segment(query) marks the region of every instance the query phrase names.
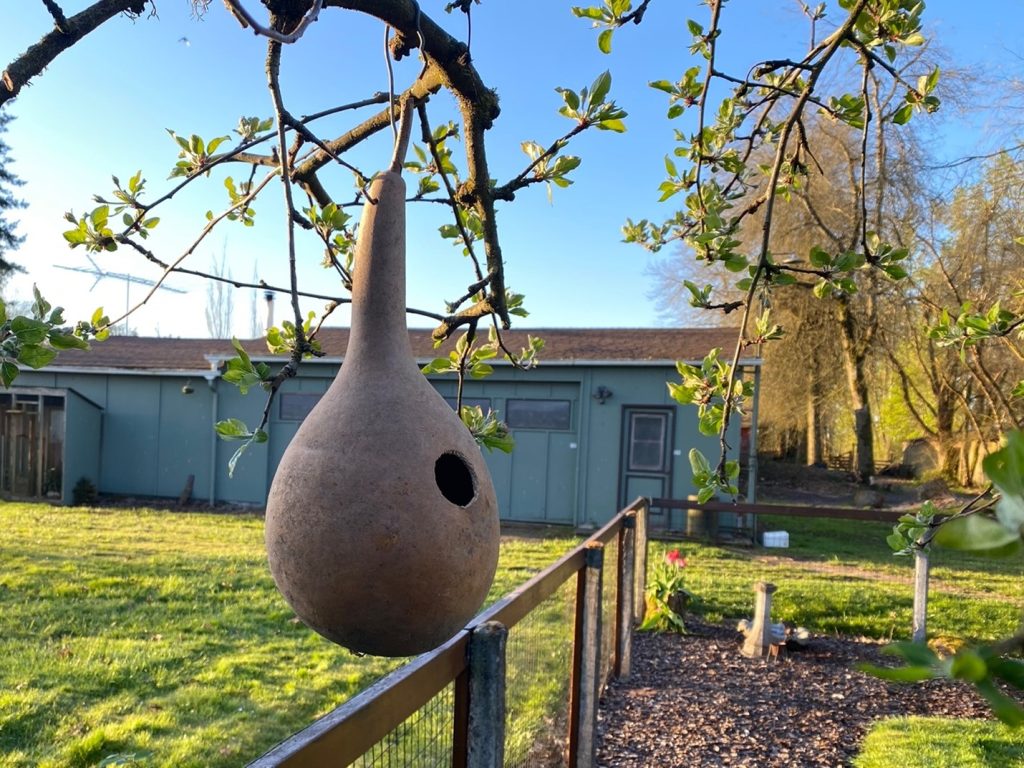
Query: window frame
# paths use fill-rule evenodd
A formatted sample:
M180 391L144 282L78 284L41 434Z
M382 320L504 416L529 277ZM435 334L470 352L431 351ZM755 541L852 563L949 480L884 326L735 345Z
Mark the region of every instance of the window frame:
M505 422L510 429L523 430L571 432L573 427L572 422L573 410L572 406L573 400L566 398L534 398L519 397L515 398L506 398L504 412ZM524 425L515 425L516 416L515 409L519 403L540 403L565 405L566 412L564 418L565 426ZM563 423L560 418L559 424Z

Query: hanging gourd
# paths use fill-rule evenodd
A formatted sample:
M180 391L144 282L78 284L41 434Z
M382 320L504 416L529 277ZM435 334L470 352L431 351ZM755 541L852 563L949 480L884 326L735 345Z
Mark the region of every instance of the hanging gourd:
M353 278L351 332L338 376L296 432L277 469L267 503L265 536L271 570L279 590L303 622L325 637L357 652L388 656L410 655L434 648L459 631L480 607L494 578L499 544L499 525L495 492L479 448L457 415L420 372L413 357L405 318L405 184L400 172L404 149L398 149L390 170L377 176L370 186L360 223Z

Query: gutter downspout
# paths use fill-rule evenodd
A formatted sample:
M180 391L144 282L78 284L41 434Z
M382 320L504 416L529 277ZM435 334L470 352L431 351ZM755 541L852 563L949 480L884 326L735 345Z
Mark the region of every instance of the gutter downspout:
M218 437L217 433L213 426L217 423L219 412L219 391L216 383L220 377L219 361L208 358L210 365L210 369L204 376L211 394L211 413L210 430L209 503L211 507L216 505L217 487L217 470L218 466L217 459Z

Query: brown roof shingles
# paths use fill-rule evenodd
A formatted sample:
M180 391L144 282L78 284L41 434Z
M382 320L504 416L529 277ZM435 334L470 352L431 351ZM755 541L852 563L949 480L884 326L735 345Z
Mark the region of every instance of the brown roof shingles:
M544 362L574 361L629 362L644 361L699 360L713 347L732 350L738 337L736 328L646 328L642 329L554 328L512 329L502 334L507 347L515 352L526 345L527 335L544 338L545 346L539 357ZM72 368L170 371L193 371L209 369L208 355L223 359L235 355L228 340L132 337L118 336L93 345L89 352L70 350L61 353L49 368ZM348 339L348 328L323 328L319 337L326 357L338 359L344 355ZM444 354L453 342L449 341L439 351L433 348L429 329L411 329L409 335L416 358L427 359ZM242 341L244 346L252 357L268 357L263 339Z

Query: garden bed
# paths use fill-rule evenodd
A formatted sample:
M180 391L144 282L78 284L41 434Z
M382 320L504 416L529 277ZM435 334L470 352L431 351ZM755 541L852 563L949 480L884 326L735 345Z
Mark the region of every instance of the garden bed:
M738 636L732 627L705 623L690 617L688 635L640 633L634 637L632 674L628 680L612 682L603 699L599 719L599 749L597 763L602 768L636 768L686 766L849 766L871 725L879 718L902 715L922 715L963 718L988 718L991 714L982 699L967 685L942 681L905 685L891 684L855 670L856 662L893 663L891 658L881 654L881 644L874 641L814 636L805 650L788 652L777 660L747 659L740 654Z

